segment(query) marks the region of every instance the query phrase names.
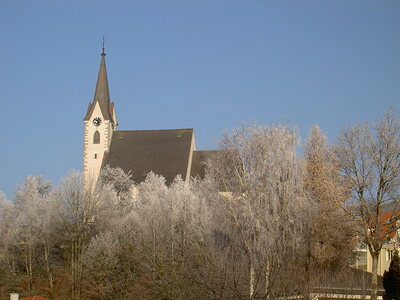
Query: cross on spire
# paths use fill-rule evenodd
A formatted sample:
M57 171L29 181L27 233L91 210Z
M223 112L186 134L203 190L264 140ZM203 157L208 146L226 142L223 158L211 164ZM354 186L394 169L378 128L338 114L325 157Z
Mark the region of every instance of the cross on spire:
M103 36L102 39L102 44L103 48L102 46L102 51L101 55L103 56L107 55L105 53L105 36Z

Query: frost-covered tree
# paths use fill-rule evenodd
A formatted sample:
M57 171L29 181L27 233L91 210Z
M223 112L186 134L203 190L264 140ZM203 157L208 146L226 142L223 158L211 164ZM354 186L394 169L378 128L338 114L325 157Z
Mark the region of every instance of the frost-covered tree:
M296 154L296 148L298 144L298 137L294 128L283 126L244 126L225 135L221 143L221 151L208 163L208 176L214 180L220 191L220 200L229 222L221 234L247 257L249 280L249 287L250 299L255 298L259 292L262 297L267 297L271 291L282 269L287 266L301 240L301 210L304 205L301 184L301 170Z
M83 182L80 173L73 172L62 180L61 184L53 187L40 176L28 176L23 184L18 187L13 202L7 201L2 193L0 201L0 273L0 282L7 282L4 292L13 287L13 291L29 294L35 293L44 294L52 298L56 298L63 294L68 294L73 299L80 298L82 285L86 283L83 271L85 256L89 254L87 250L93 241L99 240L96 236L102 237L115 228L121 218L120 198L112 184L101 184L95 187Z
M47 219L47 197L50 190L50 183L44 180L42 176L38 175L26 177L24 183L17 188L14 201L15 205L15 220L12 237L13 241L9 249L16 255L17 263L23 267L24 275L21 277L25 283L28 292L31 293L33 289L34 280L39 272L41 272L39 258L38 254L43 252L44 239L44 231L48 228L44 223ZM42 246L39 249L38 245Z
M116 194L119 201L118 206L122 213L131 208L133 193L132 189L134 189L134 183L129 173L127 174L120 168L112 168L107 165L106 167L102 169L97 184L102 186L107 185L111 185Z
M123 278L121 275L121 264L128 263L124 261L119 260L118 250L120 246L119 242L112 232L105 232L93 237L83 254L83 282L85 298L96 299L112 299L115 295L120 294L124 287L122 284Z
M62 180L61 184L55 188L53 195L57 205L59 224L63 232L62 240L63 254L66 259L68 269L70 284L70 295L71 299L80 299L83 274L83 255L93 237L109 225L110 217L110 213L115 209L115 205L118 201L116 198L116 192L112 189L110 185L100 185L94 188L83 181L81 173L73 172Z
M13 203L7 199L5 194L4 193L0 191L0 248L3 252L4 250L4 246L5 246L4 242L7 238L6 237L8 233L12 226L13 218Z
M178 276L182 273L181 264L185 257L184 252L184 241L185 237L184 232L179 236L178 232L184 230L183 223L179 222L179 213L184 217L185 212L180 209L179 197L172 197L172 191L166 186L164 177L150 173L144 182L137 186L138 194L137 205L134 210L134 215L139 231L139 242L144 253L143 258L143 264L149 271L150 278L149 283L152 287L152 291L156 297L176 298L180 292L178 288L182 279ZM178 237L182 239L178 243Z
M344 129L338 139L336 151L341 170L351 189L351 201L349 205L354 208L354 215L362 229L363 239L367 246L372 257L372 290L371 299L375 300L377 296L377 277L378 259L383 245L392 231L396 230L399 218L400 190L400 121L395 111L388 111L380 121L373 123L358 124L352 128ZM388 209L393 210L393 215L388 224L383 224L381 214Z
M12 243L13 232L13 228L15 220L14 215L14 207L12 202L7 199L4 193L0 192L0 285L5 287L12 286L15 281L16 273L15 267L14 260L10 259L9 245Z

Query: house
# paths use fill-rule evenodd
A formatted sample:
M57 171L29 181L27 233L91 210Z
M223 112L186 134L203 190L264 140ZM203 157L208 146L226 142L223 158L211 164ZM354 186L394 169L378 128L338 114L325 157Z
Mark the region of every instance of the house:
M395 250L400 251L400 246L398 240L398 230L393 230L391 224L393 224L393 218L397 223L398 216L398 212L392 211L388 211L381 214L379 219L381 223L382 231L380 234L387 239L386 243L383 245L378 261L378 270L377 275L383 276L384 272L388 270ZM372 257L366 245L362 243L358 248L354 250L355 256L355 260L352 266L363 271L372 272Z

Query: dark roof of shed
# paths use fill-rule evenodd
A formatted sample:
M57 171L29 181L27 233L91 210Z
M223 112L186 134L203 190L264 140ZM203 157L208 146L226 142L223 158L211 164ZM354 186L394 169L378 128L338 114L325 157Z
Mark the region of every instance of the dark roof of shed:
M204 150L202 151L194 151L193 153L191 169L191 177L197 177L204 178L205 174L205 162L212 157L212 155L216 154L219 150Z
M103 162L103 166L108 165L111 167L121 167L126 173L130 172L134 181L139 183L145 180L147 174L151 171L165 177L167 185L171 183L177 175L181 175L183 179L186 177L193 135L193 129L174 129L172 130L143 130L121 131L114 131L111 142L110 149L104 158Z

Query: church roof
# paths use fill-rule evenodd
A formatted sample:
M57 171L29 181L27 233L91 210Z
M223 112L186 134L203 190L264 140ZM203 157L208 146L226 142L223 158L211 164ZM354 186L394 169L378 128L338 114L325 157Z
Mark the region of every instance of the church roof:
M193 137L193 129L173 129L171 130L144 130L114 131L111 142L110 148L103 161L103 166L118 167L122 168L126 172L130 172L133 180L137 183L144 181L147 174L151 171L164 177L167 184L172 183L175 177L180 174L184 180L187 174Z
M106 54L104 52L104 47L101 56L101 60L98 75L96 87L93 102L89 105L87 113L84 120L89 120L97 102L99 103L101 111L105 120L110 120L114 121L112 117L112 114L114 107L113 103L110 102L110 98L106 67L105 58Z

